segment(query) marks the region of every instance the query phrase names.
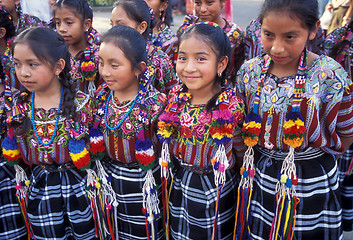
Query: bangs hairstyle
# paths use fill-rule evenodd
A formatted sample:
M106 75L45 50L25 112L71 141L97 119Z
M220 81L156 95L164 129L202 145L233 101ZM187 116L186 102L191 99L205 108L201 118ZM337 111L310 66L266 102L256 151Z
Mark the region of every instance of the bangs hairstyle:
M59 79L60 83L63 88L64 94L62 106L62 114L67 117L75 119L75 106L74 99L76 94L74 86L71 83L71 76L70 72L71 68L70 57L71 56L67 46L62 36L53 30L45 27L33 27L25 30L18 35L15 40L12 47L12 53L14 54L16 50L16 46L19 44L26 44L38 59L38 60L47 65L54 70L55 66L60 59L62 59L66 62L64 68L59 75ZM29 126L28 123L29 119L25 125L25 127L20 130L21 134L25 134ZM27 97L26 97L20 101L28 101ZM28 92L25 88L23 88L20 90Z
M59 8L65 6L77 16L81 18L82 22L86 20L87 19L89 19L93 21L93 12L90 6L86 0L57 0L54 5L54 9L53 13L55 17L55 10Z
M16 45L21 44L27 44L31 50L40 61L46 64L51 67L54 67L57 62L61 59L65 60L65 70L71 71L70 54L62 36L51 29L44 27L32 27L34 28L29 28L19 34L16 38L12 46L12 53L14 54L15 49Z
M229 65L229 62L231 58L231 45L229 39L225 33L219 26L215 27L208 24L201 23L201 24L192 25L185 30L181 36L179 42L179 47L182 42L190 37L194 37L200 41L201 41L208 45L213 51L216 55L218 63L225 57L228 57L228 63L226 68L223 72L221 77L217 77L217 82L221 85L219 86L224 86L224 82L227 76L228 69Z
M142 71L144 69L139 69L139 63L143 62L147 63L147 56L145 39L142 36L138 31L132 28L123 25L119 25L113 27L106 32L101 39L101 43L112 43L121 50L134 68L137 68Z
M15 37L16 32L15 28L13 24L12 18L8 11L6 10L2 7L0 7L0 28L5 28L6 30L5 39L8 39L13 37L14 35Z
M144 20L147 24L147 27L145 31L142 35L147 40L149 39L153 29L155 25L155 21L152 18L149 8L147 4L144 0L119 0L114 3L113 7L116 7L121 6L124 10L129 18L135 21L139 24L141 24Z
M272 11L283 12L288 12L291 18L296 18L300 20L309 31L314 31L318 20L318 4L317 0L265 0L260 13L259 18L261 25L264 18L268 13Z

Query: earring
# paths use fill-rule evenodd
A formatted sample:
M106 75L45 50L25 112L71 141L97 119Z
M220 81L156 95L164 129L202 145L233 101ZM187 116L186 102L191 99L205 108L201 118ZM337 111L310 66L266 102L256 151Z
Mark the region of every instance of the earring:
M218 72L218 76L221 77L222 73L221 71L219 74Z

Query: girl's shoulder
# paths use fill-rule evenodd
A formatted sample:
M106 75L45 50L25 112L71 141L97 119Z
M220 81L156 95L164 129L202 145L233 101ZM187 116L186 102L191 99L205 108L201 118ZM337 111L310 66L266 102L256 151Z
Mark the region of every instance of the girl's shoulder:
M153 47L153 49L151 53L149 54L148 59L150 62L152 66L164 69L165 68L169 68L169 67L173 68L173 66L169 56L165 52L160 49L156 47Z
M324 45L325 53L328 55L330 55L331 50L338 44L347 38L347 36L350 32L351 35L352 33L349 28L349 25L345 25L345 26L337 28L329 34L327 36L325 40Z
M229 22L225 19L224 19L226 23L225 27L223 29L224 31L230 39L232 42L233 40L232 38L236 39L237 38L243 38L245 37L245 33L242 28L235 23L231 22Z

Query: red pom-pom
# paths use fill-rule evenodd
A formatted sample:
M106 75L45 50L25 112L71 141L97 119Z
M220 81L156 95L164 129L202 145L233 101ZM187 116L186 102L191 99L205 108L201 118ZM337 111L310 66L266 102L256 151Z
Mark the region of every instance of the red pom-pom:
M136 153L135 155L137 160L141 163L140 164L147 166L153 162L155 158L155 157L154 153L153 155L149 155L145 153Z
M74 162L74 165L79 169L81 169L87 166L90 160L90 156L89 154L85 154L83 157L78 160Z

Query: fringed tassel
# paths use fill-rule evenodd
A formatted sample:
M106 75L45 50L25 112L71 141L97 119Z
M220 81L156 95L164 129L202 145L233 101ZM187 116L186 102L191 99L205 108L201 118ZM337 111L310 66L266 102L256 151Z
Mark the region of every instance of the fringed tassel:
M216 207L215 214L214 227L212 237L214 240L217 234L218 216L218 206L220 195L219 191L219 187L220 185L222 190L224 184L226 180L226 175L225 173L229 166L228 158L227 158L224 145L222 144L221 144L218 149L215 155L211 160L213 166L214 178L215 184L217 188L217 194Z
M217 195L216 199L215 214L215 218L214 222L213 231L211 239L214 240L218 239L217 238L217 231L218 223L219 207L219 201L222 189L224 185L224 182L219 189L219 186L217 186Z
M26 227L28 234L28 239L34 238L34 234L27 213L26 209L27 207L28 195L27 195L30 183L23 168L18 165L14 165L15 170L16 188L16 194L20 207L22 215L23 216Z
M300 200L296 196L296 194L294 186L298 184L298 179L296 175L296 168L294 162L294 148L290 146L288 154L284 160L281 171L278 174L278 182L276 186L276 209L274 218L272 222L271 230L270 235L270 240L285 239L292 239L294 235L295 221L296 211L296 207Z
M163 219L164 227L166 235L166 239L169 240L169 213L168 192L168 180L171 175L172 177L172 167L173 167L172 163L170 159L169 146L167 142L163 142L162 147L161 156L159 160L159 164L161 168L161 173L162 191L162 195L163 215Z
M109 229L109 233L112 238L118 239L118 227L116 223L115 227L116 227L115 231L111 224L110 219L110 213L113 207L113 210L117 208L118 204L117 197L116 199L116 194L113 189L111 185L112 177L107 174L100 161L96 159L97 174L97 178L101 183L99 190L100 192L102 204L102 209L106 209L106 219L105 217L106 227L108 231ZM114 231L115 235L114 237Z
M238 240L243 239L250 239L250 230L248 226L249 215L249 211L250 207L253 188L253 181L255 174L255 170L253 165L254 159L254 152L253 148L249 146L244 156L243 160L243 164L240 171L241 176L241 180L238 188L237 209L236 207L235 223L233 240L236 239Z
M159 203L156 185L152 170L148 170L145 178L145 182L143 186L143 211L145 215L146 220L146 224L151 224L151 233L147 231L147 235L149 238L150 234L151 234L151 238L152 240L156 239L154 227L154 219L158 218L160 213L159 206L158 208ZM147 229L148 231L148 225L146 225L146 231Z
M97 89L96 90L95 82L91 81L90 81L88 85L88 92L90 97L92 98L96 95L94 95Z
M96 236L97 238L104 239L105 231L104 227L106 227L102 225L102 220L104 217L104 215L102 215L102 207L101 209L99 208L101 204L100 201L100 194L101 182L103 182L99 179L94 171L90 169L86 169L87 173L87 180L86 189L88 196L90 200L94 218Z

